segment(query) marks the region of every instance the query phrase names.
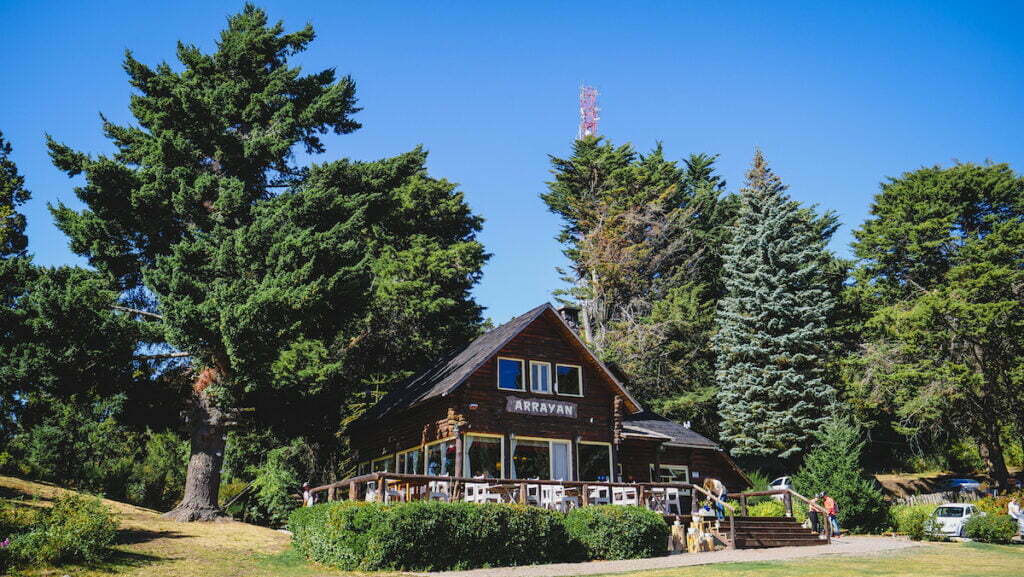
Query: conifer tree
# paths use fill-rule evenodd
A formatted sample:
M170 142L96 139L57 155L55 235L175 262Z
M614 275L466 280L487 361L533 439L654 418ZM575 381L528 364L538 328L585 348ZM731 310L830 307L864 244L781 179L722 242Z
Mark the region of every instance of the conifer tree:
M834 389L825 379L828 335L827 318L835 303L825 272L832 258L825 245L836 227L833 214L818 215L789 198L782 180L770 170L761 151L756 151L741 197L738 221L724 259L723 276L726 294L719 302L716 313L716 374L722 438L736 456L791 458L800 456L828 418L828 409L834 398Z
M2 131L0 131L0 258L6 259L11 257L24 256L27 245L27 238L24 233L26 223L24 215L17 212L17 207L27 201L30 197L30 193L24 186L24 178L19 172L11 157L12 145L4 139Z
M287 34L280 22L269 26L265 12L250 5L231 17L212 55L179 42L180 71L165 63L151 69L127 53L124 66L136 91L130 102L137 127L104 122L103 128L118 150L111 156L91 156L50 140L52 161L71 176L85 174L86 182L75 191L88 208L79 212L61 204L52 210L75 251L119 284L129 313L154 321L166 342L188 358L195 376L189 398L191 452L183 500L168 518L186 521L215 519L221 515L217 502L226 433L245 409L270 426L287 428L291 435L312 431L330 437L347 414L344 409L366 388L393 380L437 352L463 343L478 328L480 309L468 295L487 256L475 236L481 225L452 183L427 176L423 149L376 162L335 161L311 166L297 166L292 150L300 145L307 153L324 153L323 133L345 134L357 130L355 83L329 69L305 75L289 61L315 38L312 26Z

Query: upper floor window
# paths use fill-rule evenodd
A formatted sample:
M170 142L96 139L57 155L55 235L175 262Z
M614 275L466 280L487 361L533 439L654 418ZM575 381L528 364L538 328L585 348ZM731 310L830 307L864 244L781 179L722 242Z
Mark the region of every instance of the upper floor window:
M530 361L531 380L530 378L532 392L547 394L551 393L551 367L550 363L534 361Z
M583 396L582 383L582 367L575 365L566 365L558 364L556 367L556 391L559 395L578 396Z
M524 361L520 359L515 359L498 357L497 361L498 365L498 388L504 390L525 391L525 378Z

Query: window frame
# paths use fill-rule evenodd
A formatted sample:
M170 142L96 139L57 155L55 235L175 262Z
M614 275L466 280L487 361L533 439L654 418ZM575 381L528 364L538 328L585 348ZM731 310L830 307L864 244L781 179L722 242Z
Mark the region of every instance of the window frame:
M454 447L456 438L455 436L451 436L427 443L422 446L423 452L423 465L424 469L423 474L428 476L449 477L455 477L455 471L451 471L444 475L431 475L428 470L429 464L429 451L431 447L445 443L451 443ZM442 467L443 469L444 454L442 451Z
M357 476L360 476L368 474L371 472L371 461L362 461L357 466Z
M686 480L681 482L692 484L690 465L666 464L659 464L660 469L679 470L684 470ZM681 481L667 480L663 480L660 470L657 473L657 478L655 481L655 467L654 463L650 463L651 476L652 482L667 482L672 483ZM687 495L691 494L689 489L679 492L683 495Z
M423 469L425 461L424 445L419 445L396 453L396 467L395 472L402 474L423 474L422 470L411 472L402 470L404 468L404 461L407 455L415 451L420 451L420 469Z
M569 363L555 363L555 385L554 389L556 395L569 397L580 398L584 397L583 376L583 366ZM567 367L577 369L579 392L578 394L568 393L564 393L559 390L559 381L558 368L560 367Z
M377 472L395 472L394 470L388 471L386 468L380 471L374 470L374 465L378 462L386 462L390 459L394 467L397 468L397 458L395 454L390 454L372 460L370 461L371 465L370 473Z
M498 356L496 358L496 388L501 391L518 392L526 392L528 376L526 372L526 360L521 358ZM513 361L519 363L522 377L522 383L520 387L516 389L501 387L501 362L504 361Z
M614 461L612 457L612 450L613 448L612 443L608 442L592 441L578 441L576 445L586 445L603 446L607 448L608 452L608 465L607 470L608 478L608 482L612 482L614 475L613 467ZM579 475L579 472L582 472L582 468L579 465L579 451L577 446L576 456L577 464L577 479L583 481Z
M536 394L551 395L555 394L554 388L555 388L553 377L554 373L552 364L551 362L530 360L528 363L529 369L530 392ZM534 378L533 367L536 366L547 366L548 388L547 392L539 390L534 387Z
M505 471L506 459L506 447L505 436L501 434L489 433L480 433L474 432L472 433L466 433L464 437L472 437L497 439L500 449L500 465L501 467L500 476L494 478L503 478L507 471ZM469 450L472 448L468 443L463 450L463 465L468 462L472 465L472 461L468 459ZM472 477L472 472L463 470L462 476L468 478Z
M515 439L518 444L519 441L546 442L548 445L548 457L549 477L551 477L554 470L554 452L551 447L555 443L568 445L568 456L567 463L569 470L569 479L562 479L562 481L571 481L576 480L575 474L576 470L573 455L572 440L556 438L527 436L515 435ZM514 453L510 458L514 460ZM517 479L519 478L517 473Z

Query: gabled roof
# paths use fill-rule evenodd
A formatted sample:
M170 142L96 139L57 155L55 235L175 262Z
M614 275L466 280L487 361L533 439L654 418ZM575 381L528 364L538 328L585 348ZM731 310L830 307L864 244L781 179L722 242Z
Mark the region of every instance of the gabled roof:
M450 353L426 370L412 376L400 383L358 419L357 424L365 424L415 406L427 400L447 395L464 383L471 375L535 320L548 313L548 317L556 319L562 333L581 353L592 361L622 393L630 410L637 411L643 410L618 378L591 352L549 303L545 303L480 336L463 349Z
M654 439L669 443L690 447L712 449L719 449L717 444L688 428L682 425L650 411L645 411L626 416L623 422L623 432L627 435Z

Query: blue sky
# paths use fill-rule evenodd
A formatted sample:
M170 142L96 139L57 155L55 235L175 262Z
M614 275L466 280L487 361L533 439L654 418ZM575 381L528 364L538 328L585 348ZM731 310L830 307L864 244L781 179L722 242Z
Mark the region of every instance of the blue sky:
M719 168L735 191L756 146L761 147L796 199L838 212L844 225L833 242L836 252L847 255L851 229L863 221L880 180L920 166L991 159L1024 171L1024 38L1019 31L1024 5L1018 2L866 2L846 3L706 2L271 2L258 3L292 29L312 21L320 38L298 61L309 71L332 66L356 79L364 128L355 134L331 138L325 160L340 157L371 159L397 154L421 143L429 149L431 174L459 182L474 210L486 219L482 240L493 255L475 295L495 321L503 321L546 300L560 284L555 267L564 264L555 236L559 222L537 198L549 176L548 154L566 155L576 132L578 86L585 81L601 90L601 135L648 150L659 139L672 159L700 151L721 154ZM0 59L0 125L34 196L26 208L32 253L41 264L78 263L45 206L58 200L77 206L70 180L50 166L43 143L44 132L91 153L111 150L100 134L98 113L126 123L129 89L119 62L126 47L147 64L172 59L179 39L210 49L227 16L243 4L217 1L60 3L0 0L4 47Z

